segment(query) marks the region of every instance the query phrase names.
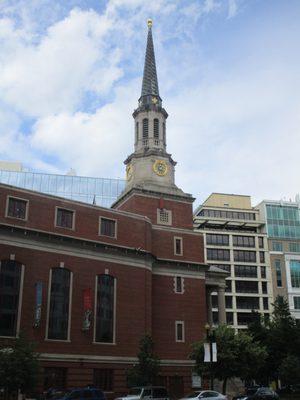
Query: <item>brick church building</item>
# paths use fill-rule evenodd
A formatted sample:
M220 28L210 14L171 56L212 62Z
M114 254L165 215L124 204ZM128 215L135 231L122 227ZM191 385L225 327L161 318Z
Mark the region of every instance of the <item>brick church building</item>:
M175 186L175 162L166 150L166 120L168 116L159 94L152 36L152 23L148 20L148 36L141 96L133 115L135 124L134 151L125 161L127 181L126 189L110 209L0 184L0 346L9 346L20 332L25 332L28 339L36 341L41 363L40 391L50 387L75 387L93 383L104 389L111 398L126 391L126 370L136 363L140 339L147 333L151 335L155 344L155 354L161 359L161 383L166 385L174 396L180 396L192 388L192 362L189 358L192 343L202 338L207 317L207 304L206 295L213 287L219 291L219 307L220 321L224 322L225 309L224 292L226 273L204 264L203 234L193 231L193 197Z

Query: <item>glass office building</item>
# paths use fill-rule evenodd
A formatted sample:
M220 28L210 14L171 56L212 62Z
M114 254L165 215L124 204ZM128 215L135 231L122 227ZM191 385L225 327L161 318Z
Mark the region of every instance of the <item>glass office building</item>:
M125 180L119 179L99 178L68 175L61 175L22 171L18 171L0 170L0 182L6 184L57 196L92 204L95 201L97 205L108 207L113 203L124 189L125 187Z
M268 236L268 242L273 280L273 286L274 298L278 295L284 296L288 300L291 313L295 318L300 319L300 207L298 195L296 201L283 201L265 200L257 206L266 222L266 232Z
M267 233L270 238L300 238L300 219L299 206L290 204L266 204Z

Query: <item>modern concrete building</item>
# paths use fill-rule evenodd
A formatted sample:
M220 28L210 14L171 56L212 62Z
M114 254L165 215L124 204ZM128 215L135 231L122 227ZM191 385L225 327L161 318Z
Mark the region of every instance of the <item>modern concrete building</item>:
M18 162L8 162L0 161L0 183L11 185L25 189L38 191L43 193L92 204L93 203L101 206L108 207L115 201L124 189L125 185L125 181L121 179L97 178L93 177L77 176L74 170L70 170L66 175L52 174L29 171L23 168L22 164Z
M274 298L278 295L284 296L288 299L291 313L295 318L300 319L300 202L264 200L257 207L260 211L260 215L267 222L263 229L268 236L271 269L273 277L273 286Z
M194 230L204 234L205 256L205 262L215 268L222 269L228 272L225 291L226 322L238 329L246 327L253 317L252 309L267 316L269 315L273 298L267 238L264 228L264 223L257 208L252 208L250 196L213 193L196 210L194 214ZM217 292L213 286L208 299L211 320L216 324L225 322L223 317L218 313L220 305L219 295L221 291Z

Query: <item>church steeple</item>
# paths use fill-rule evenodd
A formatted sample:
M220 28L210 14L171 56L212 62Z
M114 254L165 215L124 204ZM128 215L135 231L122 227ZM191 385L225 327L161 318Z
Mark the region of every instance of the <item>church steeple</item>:
M152 21L150 18L147 22L148 28L147 44L145 58L143 78L141 96L139 101L143 104L152 104L154 98L156 98L157 102L161 100L159 96L159 91L157 75L154 49L152 33Z

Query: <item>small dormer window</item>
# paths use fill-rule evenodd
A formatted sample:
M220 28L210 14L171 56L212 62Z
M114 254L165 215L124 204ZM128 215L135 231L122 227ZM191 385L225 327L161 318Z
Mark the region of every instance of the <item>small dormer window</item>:
M155 139L159 139L159 121L156 117L154 120L154 137Z
M147 139L148 137L149 126L149 122L148 118L144 118L143 121L143 139Z

